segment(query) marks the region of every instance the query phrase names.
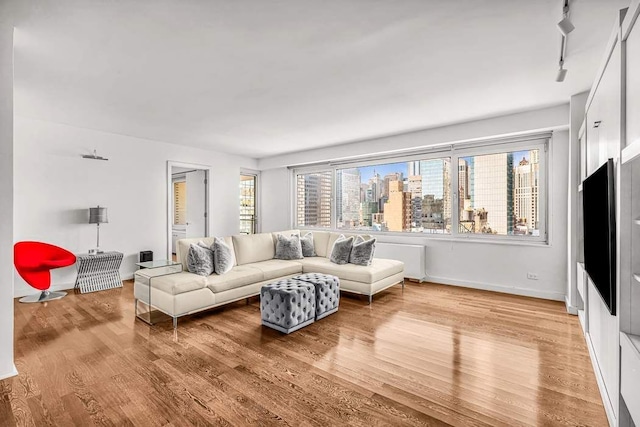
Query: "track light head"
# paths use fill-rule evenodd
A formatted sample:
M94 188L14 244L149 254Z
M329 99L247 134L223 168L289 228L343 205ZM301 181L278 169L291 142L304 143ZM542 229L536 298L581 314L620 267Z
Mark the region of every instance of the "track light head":
M566 15L557 25L558 28L563 35L566 36L570 33L575 29L575 27Z
M565 79L567 72L567 70L562 67L564 66L561 65L558 71L556 78L556 82L563 82Z

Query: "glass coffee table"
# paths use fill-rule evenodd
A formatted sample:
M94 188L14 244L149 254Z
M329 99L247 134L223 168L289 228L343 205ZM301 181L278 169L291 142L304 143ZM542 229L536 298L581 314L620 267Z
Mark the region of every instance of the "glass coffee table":
M147 286L149 292L144 292L143 295L136 295L135 302L135 317L150 325L172 318L174 328L177 328L177 317L169 316L153 305L152 296L152 282L154 278L182 272L182 263L170 260L157 260L155 261L141 262L136 264L140 269L135 272L134 277L135 283Z

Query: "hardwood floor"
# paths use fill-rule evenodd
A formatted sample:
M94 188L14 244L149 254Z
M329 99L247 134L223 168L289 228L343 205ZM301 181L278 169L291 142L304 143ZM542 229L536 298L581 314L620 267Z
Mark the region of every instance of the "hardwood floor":
M399 285L378 295L371 307L363 300L343 295L339 312L287 336L260 325L259 300L235 303L225 308L181 319L175 338L170 321L151 327L134 319L132 282L125 282L124 288L82 295L71 295L47 305L15 303L16 364L20 375L0 382L0 425L133 425L137 426L228 425L453 425L486 426L551 425L608 425L577 317L567 315L562 303L440 285L407 283L404 293Z

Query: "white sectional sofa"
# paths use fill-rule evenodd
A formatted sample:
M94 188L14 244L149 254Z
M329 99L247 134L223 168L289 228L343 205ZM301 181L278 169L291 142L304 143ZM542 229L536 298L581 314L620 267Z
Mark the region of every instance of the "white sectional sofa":
M208 245L213 244L213 237L206 238L182 239L177 242L177 256L183 267L183 272L155 277L147 281L136 275L134 290L136 308L139 300L148 305L150 296L152 306L174 318L174 327L177 323L177 318L260 294L260 290L262 285L304 273L321 273L339 276L341 290L369 296L369 304L374 294L401 282L404 287L404 263L394 260L374 258L370 266L362 266L350 264L340 265L332 263L329 259L333 245L340 233L313 231L315 249L317 256L296 260L284 260L274 259L276 234L300 234L300 230L289 230L284 232L247 235L238 235L224 238L225 242L232 248L235 255L234 267L227 273L222 275L213 274L207 277L201 276L188 272L186 260L190 244L202 241ZM371 236L362 236L366 239Z

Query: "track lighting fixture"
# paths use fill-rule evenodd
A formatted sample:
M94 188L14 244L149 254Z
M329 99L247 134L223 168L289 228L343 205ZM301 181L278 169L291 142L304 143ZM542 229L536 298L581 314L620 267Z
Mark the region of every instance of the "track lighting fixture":
M569 0L565 0L563 8L563 19L559 22L558 22L557 26L560 31L565 37L575 29L575 27L572 23L568 17L569 9Z
M564 82L567 72L567 71L564 67L564 62L565 58L568 35L571 32L575 29L574 25L571 22L568 17L569 11L569 0L564 0L563 7L563 18L557 25L562 34L561 37L560 56L559 61L559 69L556 76L556 82Z
M563 68L563 62L562 60L559 64L559 69L556 78L556 82L563 82L566 76L567 72L567 70Z

